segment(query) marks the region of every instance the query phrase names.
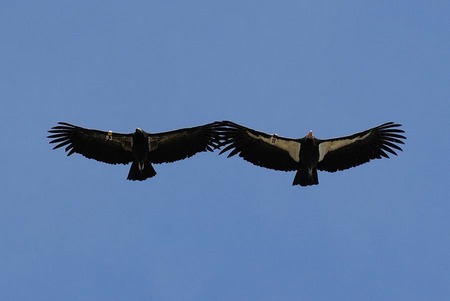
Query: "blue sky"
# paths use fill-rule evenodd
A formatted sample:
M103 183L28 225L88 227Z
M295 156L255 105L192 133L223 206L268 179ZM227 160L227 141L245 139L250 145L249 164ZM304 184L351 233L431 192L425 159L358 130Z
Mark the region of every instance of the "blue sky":
M0 4L0 123L2 131L1 153L0 250L0 300L450 300L449 140L450 86L450 5L448 1L58 1L5 1ZM318 187L291 187L294 174L258 168L236 157L229 159L216 153L204 153L174 164L156 165L157 177L141 183L125 181L129 167L107 165L75 155L67 158L62 150L52 151L45 133L60 120L86 127L132 133L137 126L154 133L228 119L253 128L290 137L303 137L311 128L319 139L351 134L391 120L403 124L408 140L400 156L334 174L320 173Z

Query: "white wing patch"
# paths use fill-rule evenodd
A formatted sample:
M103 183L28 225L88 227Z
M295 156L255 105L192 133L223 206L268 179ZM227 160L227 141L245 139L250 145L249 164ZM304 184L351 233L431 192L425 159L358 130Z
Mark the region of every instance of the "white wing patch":
M256 139L263 141L268 144L272 145L287 152L294 161L299 162L300 147L300 143L290 140L280 139L277 135L273 134L273 135L267 138L262 136L252 134L251 132L247 131L248 135L253 138Z
M366 134L366 135L353 138L354 139L338 139L340 140L329 141L323 142L319 144L319 158L318 162L321 162L324 158L328 152L333 151L351 144L359 140L363 140L367 138L371 133L372 132L370 132Z

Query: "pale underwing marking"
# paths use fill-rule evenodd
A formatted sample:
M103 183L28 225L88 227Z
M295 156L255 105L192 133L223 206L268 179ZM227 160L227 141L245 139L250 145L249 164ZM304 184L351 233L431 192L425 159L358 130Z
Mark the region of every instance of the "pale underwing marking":
M363 136L359 136L352 139L341 139L333 141L328 141L320 143L319 148L319 163L323 160L327 153L333 151L351 144L359 140L362 140L367 138L371 133L372 132L370 132Z
M269 138L258 135L252 134L251 132L247 132L249 136L255 139L260 140L264 142L274 146L284 151L286 151L289 155L294 161L299 162L300 147L300 143L296 141L283 139L282 137L281 140L278 136L274 135L270 136Z

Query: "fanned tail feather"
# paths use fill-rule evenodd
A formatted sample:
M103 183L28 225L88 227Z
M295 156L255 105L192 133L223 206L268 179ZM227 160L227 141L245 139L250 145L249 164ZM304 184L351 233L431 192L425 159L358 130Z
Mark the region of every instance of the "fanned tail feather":
M145 161L142 168L140 168L139 163L139 162L134 161L131 166L130 169L127 179L127 180L138 181L142 181L152 177L156 175L157 174L155 170L149 161Z
M297 172L296 174L292 185L297 185L306 186L315 185L319 184L318 180L318 176L316 167L311 167L309 168L305 167L301 167Z

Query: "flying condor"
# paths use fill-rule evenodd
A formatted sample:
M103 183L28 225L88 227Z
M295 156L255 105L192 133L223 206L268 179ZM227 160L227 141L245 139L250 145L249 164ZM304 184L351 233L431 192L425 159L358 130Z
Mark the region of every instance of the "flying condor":
M395 150L402 151L398 144L404 144L403 139L407 139L401 134L405 132L398 127L402 125L391 122L386 123L368 130L344 137L322 140L314 137L311 130L304 138L296 139L285 138L275 135L271 135L251 129L229 121L223 121L224 128L222 132L223 140L222 145L226 147L219 154L232 150L227 157L231 157L237 154L245 160L259 166L271 169L285 171L297 171L292 185L310 186L318 184L317 170L332 172L348 169L368 162L373 159L389 158L389 154L396 155Z
M216 122L200 126L159 133L148 133L138 128L132 134L125 134L84 128L60 121L57 125L47 132L52 133L47 137L52 139L49 143L56 144L53 149L64 147L68 157L76 152L87 158L111 164L127 164L132 162L127 179L142 181L154 176L156 172L151 163L168 163L184 159L192 156L199 152L212 151L218 147L220 142L217 130L220 128L220 123Z

